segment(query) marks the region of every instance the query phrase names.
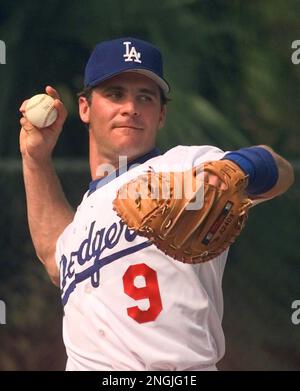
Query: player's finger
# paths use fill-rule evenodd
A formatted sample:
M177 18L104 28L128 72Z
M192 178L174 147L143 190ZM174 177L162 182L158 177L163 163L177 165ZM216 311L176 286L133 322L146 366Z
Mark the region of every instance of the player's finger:
M23 117L20 119L20 123L23 130L24 129L25 132L39 131L40 130L29 121L25 118L27 117Z
M65 120L67 116L67 111L65 107L62 102L58 99L55 99L54 103L54 107L55 107L58 113L58 116L56 121L55 124L57 127L61 127L65 121Z
M226 182L225 184L222 180L220 186L220 187L222 190L226 190L228 186L226 184Z
M24 125L24 127L23 125L21 129L25 131L27 133L32 132L37 130L38 129L29 123L27 124Z
M228 189L227 188L226 182L225 184L218 176L214 175L209 175L208 183L212 185L217 188L219 188L222 190Z
M21 117L20 120L20 122L21 126L25 125L27 121L25 117Z
M20 119L20 123L22 127L27 127L25 128L29 127L28 128L35 126L29 122L26 118L27 117L23 117Z
M20 123L23 127L24 125L28 126L26 125L33 127L31 126L35 126L24 116L20 119Z
M22 128L23 129L27 132L29 132L37 129L37 128L24 118L23 117L20 121Z
M60 99L60 96L56 89L55 89L51 86L46 86L45 90L47 94L51 96L52 98L56 99Z
M26 105L28 101L28 99L24 101L23 102L20 107L19 110L22 114L24 114L26 107Z

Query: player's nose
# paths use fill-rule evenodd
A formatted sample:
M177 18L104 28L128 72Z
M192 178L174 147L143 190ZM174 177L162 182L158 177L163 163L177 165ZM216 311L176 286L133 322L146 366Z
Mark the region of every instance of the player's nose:
M124 115L133 116L137 116L140 114L139 111L137 103L135 100L130 98L123 102L123 104L121 108L121 114Z

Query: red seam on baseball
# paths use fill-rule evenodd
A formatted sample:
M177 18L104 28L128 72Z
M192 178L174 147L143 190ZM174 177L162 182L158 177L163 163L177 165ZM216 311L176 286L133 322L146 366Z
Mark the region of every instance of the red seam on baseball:
M54 109L55 109L54 105L53 105L49 107L47 111L47 114L43 123L43 127L45 127L50 114L53 108Z

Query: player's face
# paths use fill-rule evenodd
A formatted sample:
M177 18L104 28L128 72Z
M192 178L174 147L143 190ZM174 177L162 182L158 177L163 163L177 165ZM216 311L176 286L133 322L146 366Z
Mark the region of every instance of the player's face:
M158 130L163 126L165 117L166 109L165 105L161 106L160 93L159 88L155 82L141 74L128 72L116 76L104 82L99 86L93 90L90 105L87 103L85 98L80 98L80 112L81 118L85 123L89 123L90 135L96 145L97 153L102 159L114 161L121 155L126 156L129 160L144 154L155 146L155 141Z

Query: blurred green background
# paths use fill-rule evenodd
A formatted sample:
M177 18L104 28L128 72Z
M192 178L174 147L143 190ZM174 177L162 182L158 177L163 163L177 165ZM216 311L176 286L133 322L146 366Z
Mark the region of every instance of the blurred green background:
M65 355L61 334L61 309L59 292L50 282L35 255L27 227L25 198L18 147L19 121L19 107L23 100L42 91L49 83L58 89L70 113L55 152L56 165L67 195L74 207L78 204L90 180L87 163L88 144L86 131L78 118L76 93L81 90L83 69L91 50L97 42L122 36L133 36L151 41L162 49L165 63L165 74L172 87L167 124L159 136L159 146L164 150L178 144L211 144L227 150L255 144L268 144L293 163L297 180L289 192L279 198L258 206L252 212L244 232L230 251L223 282L225 302L224 328L228 349L218 368L228 370L300 370L300 326L291 322L292 302L300 298L300 242L299 233L300 211L300 185L298 181L300 166L300 110L300 66L292 63L292 42L300 38L300 2L296 0L215 0L104 0L2 1L0 5L0 39L6 43L6 64L0 64L0 214L0 299L6 303L6 325L0 325L0 370L64 370Z

